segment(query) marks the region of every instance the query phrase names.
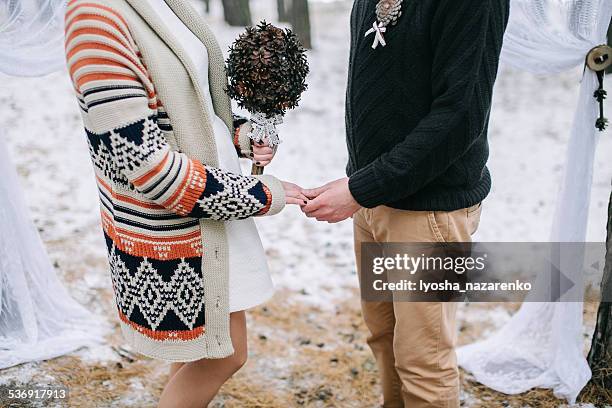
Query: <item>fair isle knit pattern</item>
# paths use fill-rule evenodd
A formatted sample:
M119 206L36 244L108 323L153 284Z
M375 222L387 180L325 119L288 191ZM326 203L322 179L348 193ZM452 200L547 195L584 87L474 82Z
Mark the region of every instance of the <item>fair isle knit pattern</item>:
M218 307L223 295L217 295L215 299L205 299L208 271L202 255L208 251L218 251L219 245L207 249L207 231L200 220L213 220L220 224L224 221L277 213L284 204L284 196L276 179L232 174L189 157L169 144L174 131L169 115L160 103L153 83L127 21L121 13L101 0L72 0L68 5L65 22L67 63L80 106L99 190L102 224L107 246L113 289L123 332L135 350L153 357L173 361L189 361L207 357L224 357L232 352L227 320L216 324L224 332L206 340L206 307ZM248 154L248 124L242 124L234 133L234 141L239 154ZM223 286L217 281L207 283Z

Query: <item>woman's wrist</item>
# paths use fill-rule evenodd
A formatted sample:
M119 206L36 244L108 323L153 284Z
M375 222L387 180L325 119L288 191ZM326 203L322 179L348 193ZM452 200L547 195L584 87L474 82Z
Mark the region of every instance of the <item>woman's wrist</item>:
M252 158L253 152L252 145L252 141L249 136L248 136L251 130L251 126L250 121L245 120L238 123L234 120L234 126L233 143L237 151L239 156L245 158Z
M257 176L252 176L259 179L267 188L270 193L271 197L271 203L268 210L264 215L274 215L282 211L286 203L285 191L282 184L280 180L273 176L269 175L259 175Z

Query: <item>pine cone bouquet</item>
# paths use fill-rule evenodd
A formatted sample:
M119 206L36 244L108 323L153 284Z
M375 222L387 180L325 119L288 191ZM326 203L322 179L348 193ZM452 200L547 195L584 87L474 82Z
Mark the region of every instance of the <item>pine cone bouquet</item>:
M228 93L231 98L237 101L238 105L251 113L252 130L249 135L256 143L267 137L270 146L274 147L280 143L276 127L280 123L287 110L298 107L301 95L308 88L305 81L309 69L304 49L293 32L288 29L281 29L263 21L257 27L248 27L231 46L226 65L229 82Z

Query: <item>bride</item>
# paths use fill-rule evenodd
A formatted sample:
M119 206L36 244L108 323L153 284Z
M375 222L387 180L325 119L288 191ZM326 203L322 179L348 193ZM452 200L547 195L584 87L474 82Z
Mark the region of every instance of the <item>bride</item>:
M68 3L65 20L67 64L83 119L99 190L101 213L119 319L125 339L136 351L151 357L172 362L170 379L161 396L159 407L199 407L209 403L223 383L245 363L247 357L246 310L267 300L273 291L262 246L252 217L277 214L287 203L303 205L306 200L298 186L267 176L245 176L240 173L238 156L250 158L259 165L268 165L275 152L265 144L253 147L247 135L250 129L249 121L232 119L231 105L225 90L227 83L221 50L209 28L185 0L73 0Z

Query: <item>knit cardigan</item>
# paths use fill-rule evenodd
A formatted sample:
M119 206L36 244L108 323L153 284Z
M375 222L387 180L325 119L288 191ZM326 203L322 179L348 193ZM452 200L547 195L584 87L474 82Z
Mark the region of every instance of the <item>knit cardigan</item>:
M169 361L191 361L203 358L222 358L233 354L229 328L228 249L224 221L278 213L286 202L280 181L270 176L242 176L216 168L218 161L211 119L212 112L207 111L194 67L172 34L164 26L146 0L73 0L68 3L65 21L67 64L81 111L99 190L102 224L107 247L114 293L123 334L130 345L141 354ZM184 0L165 0L175 13L206 46L209 56L209 80L215 113L224 120L233 135L238 152L246 156L250 151L247 122L234 129L221 50L209 28Z

